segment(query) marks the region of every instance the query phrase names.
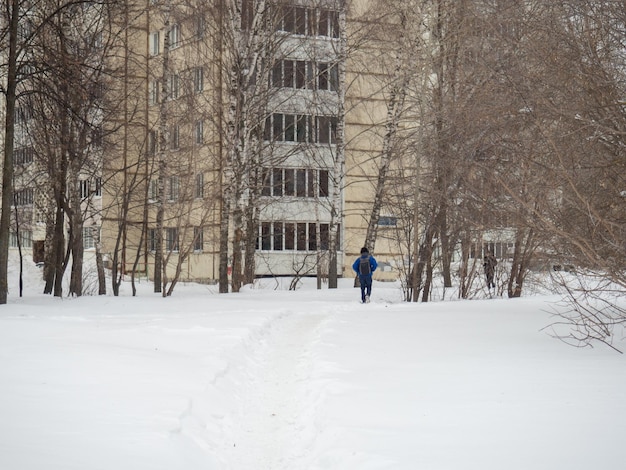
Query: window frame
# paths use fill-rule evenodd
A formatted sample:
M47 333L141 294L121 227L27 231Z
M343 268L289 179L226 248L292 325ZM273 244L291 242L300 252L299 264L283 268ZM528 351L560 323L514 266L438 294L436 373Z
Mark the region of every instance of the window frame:
M96 249L95 248L95 240L93 236L93 231L92 233L93 227L91 226L86 226L88 227L83 226L83 231L82 235L83 239L83 249L88 250Z
M150 56L157 56L161 53L160 42L160 31L155 31L150 33L150 49L149 47Z
M176 175L171 175L168 180L168 202L175 202L179 200L180 196L180 178Z
M196 199L203 199L204 197L204 173L201 172L196 174L195 183L195 192L194 194Z
M256 249L259 251L273 251L314 252L320 250L328 250L330 246L330 224L325 222L305 221L284 221L280 220L270 221L265 221L259 222L258 236L256 242ZM337 229L337 234L339 246L341 246L341 224ZM318 243L318 234L319 236L319 246Z
M175 49L181 46L181 26L178 24L173 24L170 28L168 35L169 45L170 49Z
M194 68L194 91L196 94L201 92L204 91L204 67L200 66Z
M165 245L166 251L171 252L179 252L180 247L179 244L179 232L178 227L167 227L163 230L165 230Z
M197 145L201 145L204 144L204 122L201 118L200 120L196 120L194 124L194 140Z
M197 253L199 252L203 252L204 246L204 232L203 227L199 226L194 226L193 251Z

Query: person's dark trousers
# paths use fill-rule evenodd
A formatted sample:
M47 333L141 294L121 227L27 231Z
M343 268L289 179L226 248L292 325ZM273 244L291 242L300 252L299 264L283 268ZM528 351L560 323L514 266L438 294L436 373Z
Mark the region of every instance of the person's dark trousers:
M359 276L360 285L361 291L362 302L366 302L366 296L369 297L371 296L372 284L372 277L370 276Z

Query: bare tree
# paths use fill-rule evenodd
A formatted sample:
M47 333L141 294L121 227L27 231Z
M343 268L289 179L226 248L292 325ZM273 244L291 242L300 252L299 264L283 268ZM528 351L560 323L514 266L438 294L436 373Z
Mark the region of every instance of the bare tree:
M8 45L8 55L6 65L6 87L2 90L6 100L5 111L5 124L3 174L2 187L2 208L0 216L0 304L6 304L8 293L8 255L10 231L10 219L11 213L10 209L13 197L13 158L15 127L15 107L18 90L18 70L21 47L18 43L18 26L20 22L20 9L24 5L18 0L12 0L5 3L5 7L2 12L3 18L1 36L3 45Z
M60 31L56 26L69 24L60 18L67 18L79 2L72 1L62 2L40 2L35 4L16 0L6 4L8 9L3 10L3 26L7 24L7 29L2 29L2 37L9 46L6 65L7 77L5 92L7 104L4 164L3 178L12 178L14 151L16 104L21 94L24 102L20 104L24 123L22 133L29 132L25 122L34 117L33 106L43 103L43 98L50 89L41 85L47 85L51 82L42 78L61 77L68 63L59 68L60 61L49 62L45 57L43 45L54 36L51 31ZM73 265L77 272L73 277L73 292L80 295L79 271L82 265L81 254L75 250L77 260ZM8 224L8 218L11 212L3 208L0 240L8 236ZM7 181L3 186L3 195L9 202L13 192L12 182ZM64 119L84 119L85 115L65 113ZM46 273L62 276L61 262L55 270L47 269ZM64 250L63 235L57 232L59 253ZM71 108L68 94L58 101L63 103L62 108ZM76 22L65 33L70 36L80 28ZM58 201L61 205L65 188L57 187ZM63 231L63 218L60 212L57 216L61 232ZM59 280L55 288L55 294L61 295L61 285ZM85 136L74 141L79 145L86 144ZM87 78L84 73L78 73L74 78L78 80ZM74 219L80 226L83 219L79 216ZM80 39L87 41L95 36L88 35ZM66 41L74 46L80 45L78 41ZM65 138L72 139L77 136L65 134ZM52 291L48 278L47 293ZM43 106L38 109L49 111L49 107ZM50 143L59 145L59 141L53 139ZM92 83L90 77L83 85ZM0 260L1 264L6 268L5 260ZM0 241L0 247L9 246ZM58 260L68 257L59 255ZM69 204L61 210L67 211ZM93 28L89 27L91 31L82 31L93 33ZM85 50L83 43L79 49ZM6 275L1 278L6 283ZM75 71L81 69L78 64ZM68 126L64 131L70 131ZM55 95L60 98L60 94Z
M56 234L54 243L45 248L53 254L46 259L53 262L54 269L47 269L46 291L50 292L53 283L55 295L61 295L61 280L71 257L70 295L82 295L83 269L83 245L84 222L88 218L92 224L98 225L99 210L93 204L94 193L101 191L102 145L102 121L106 115L103 105L104 94L105 58L109 51L111 33L107 28L115 2L85 6L71 5L57 13L55 19L42 26L33 46L32 53L41 72L29 82L33 88L31 103L37 112L30 129L35 145L41 149L40 155L47 153L45 160L56 203L54 227L50 232ZM66 219L69 227L68 245L65 251L64 235ZM103 274L100 268L100 284L103 285Z

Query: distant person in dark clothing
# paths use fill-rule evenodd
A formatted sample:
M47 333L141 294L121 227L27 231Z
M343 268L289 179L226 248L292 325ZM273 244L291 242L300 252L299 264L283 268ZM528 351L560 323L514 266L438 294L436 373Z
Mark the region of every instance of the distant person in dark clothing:
M356 272L359 278L361 293L361 299L362 303L369 303L372 289L372 274L377 268L377 260L371 255L366 247L361 248L361 256L355 260L352 266L354 271Z
M487 285L489 291L493 286L494 290L496 286L494 280L495 271L495 267L498 262L493 253L489 251L485 255L483 264Z

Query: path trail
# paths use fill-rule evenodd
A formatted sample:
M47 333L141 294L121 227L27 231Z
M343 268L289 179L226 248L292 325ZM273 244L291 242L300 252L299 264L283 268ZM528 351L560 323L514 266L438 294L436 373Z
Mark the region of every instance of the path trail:
M306 451L315 435L314 422L316 394L312 392L311 385L312 361L311 348L318 339L319 329L323 322L328 318L328 314L306 313L290 313L277 319L252 353L251 365L245 372L238 395L239 407L227 436L227 445L231 446L228 464L231 469L252 469L275 470L301 468Z

